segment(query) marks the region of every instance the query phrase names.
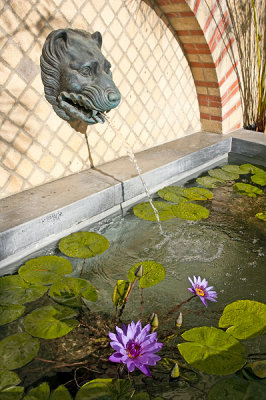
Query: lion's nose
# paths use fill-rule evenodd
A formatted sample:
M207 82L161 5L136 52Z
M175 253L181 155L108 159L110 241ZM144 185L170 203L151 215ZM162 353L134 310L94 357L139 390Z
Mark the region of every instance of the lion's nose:
M114 104L118 105L121 99L121 95L118 91L116 92L109 92L108 95L108 100L112 103L116 103Z

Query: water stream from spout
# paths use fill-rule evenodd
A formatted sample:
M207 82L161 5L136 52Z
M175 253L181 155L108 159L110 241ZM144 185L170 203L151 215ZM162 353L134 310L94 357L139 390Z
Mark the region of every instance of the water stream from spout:
M108 123L115 132L122 142L131 161L134 165L137 171L139 177L144 188L146 195L151 206L157 221L161 235L165 237L165 234L163 230L158 211L154 205L152 199L151 194L144 179L142 175L142 172L139 166L136 158L134 153L132 149L126 141L124 137L113 121L105 114L104 113L104 117Z

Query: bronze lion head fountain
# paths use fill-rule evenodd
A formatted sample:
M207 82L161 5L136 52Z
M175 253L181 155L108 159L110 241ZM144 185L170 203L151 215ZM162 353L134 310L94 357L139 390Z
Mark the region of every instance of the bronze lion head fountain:
M55 112L63 119L70 122L80 121L86 124L104 123L105 119L103 113L109 111L114 108L120 103L121 97L119 90L115 85L112 79L111 66L110 62L104 57L101 51L102 37L100 33L96 32L92 34L82 30L66 29L60 29L51 32L46 39L43 48L40 60L42 81L44 85L45 97L52 105Z

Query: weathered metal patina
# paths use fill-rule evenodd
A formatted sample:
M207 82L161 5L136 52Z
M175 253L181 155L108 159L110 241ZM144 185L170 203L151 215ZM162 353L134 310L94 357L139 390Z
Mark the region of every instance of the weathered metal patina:
M44 85L45 97L52 105L55 112L63 119L70 122L80 121L86 124L104 123L105 119L103 113L115 108L120 102L121 96L119 91L112 80L111 65L109 61L104 57L101 51L102 37L100 33L96 32L92 34L82 30L65 29L61 29L50 32L44 44L40 60L42 81Z

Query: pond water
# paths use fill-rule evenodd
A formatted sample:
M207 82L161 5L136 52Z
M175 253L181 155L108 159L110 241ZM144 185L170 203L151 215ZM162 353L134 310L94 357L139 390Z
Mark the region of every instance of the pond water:
M93 328L79 327L63 338L51 340L41 340L41 350L37 357L69 363L75 362L89 356L88 364L80 366L75 374L79 385L91 379L112 377L117 378L117 365L108 362L108 357L112 352L108 343L103 342L104 346L98 346L97 337L103 338L108 330L114 331L112 295L117 279L127 279L127 272L136 262L152 260L163 265L166 271L165 279L157 285L144 290L143 296L144 300L142 315L143 324L147 322L150 315L154 312L158 314L159 319L158 338L164 338L177 330L175 326L176 315L171 319L165 321L165 315L169 309L190 297L188 277L198 276L205 277L218 293L217 303L208 302L208 308L204 307L198 297L182 307L183 317L182 331L198 326L211 326L218 327L218 321L226 304L237 300L246 299L265 302L265 283L266 223L256 218L254 214L266 209L266 195L255 198L243 196L234 191L231 184L212 190L214 195L212 200L197 202L210 210L209 218L198 221L187 221L177 218L162 222L163 236L156 222L142 220L134 215L132 209L128 210L124 216L118 215L100 222L88 230L102 234L110 241L109 250L94 258L86 259L85 264L82 259L69 258L73 267L72 276L79 277L82 270L82 278L89 280L98 292L98 300L91 308L94 314L89 316L89 325ZM137 390L148 390L151 396L161 396L165 399L207 399L207 394L210 388L220 377L207 375L195 370L191 371L184 369L182 378L178 380L169 380L169 371L158 365L150 368L153 376L149 378L137 371L129 375L134 380ZM63 383L70 382L66 385L74 394L73 368L66 366L54 369L47 363L35 360L18 371L25 387L37 384L44 380L48 381L52 387ZM134 289L123 315L124 322L138 321L140 312L140 298L139 291ZM181 338L176 338L166 344L160 354L173 359L182 360L176 346ZM245 343L249 353L266 352L266 343L262 336ZM23 329L23 322L21 317L19 320L0 328L0 339ZM50 300L46 294L41 300L27 305L27 313L39 305L48 304ZM56 246L45 250L43 254L54 254L63 256ZM186 187L198 186L195 180L187 181ZM102 321L93 315L98 314L103 317ZM123 378L127 378L127 374L124 370ZM39 255L33 254L29 259Z

